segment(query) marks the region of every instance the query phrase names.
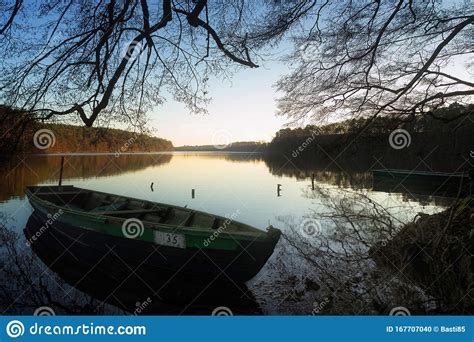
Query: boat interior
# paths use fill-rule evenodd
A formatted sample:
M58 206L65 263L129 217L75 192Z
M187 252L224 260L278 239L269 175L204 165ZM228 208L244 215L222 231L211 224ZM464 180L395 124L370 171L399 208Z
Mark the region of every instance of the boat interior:
M66 208L95 214L103 216L122 218L135 218L145 221L170 225L216 230L223 226L226 231L232 232L253 230L258 231L257 229L222 217L217 217L213 215L195 211L191 209L165 205L149 201L130 198L123 196L104 193L78 188L71 186L43 186L41 187L28 187L32 194L33 194L41 199Z

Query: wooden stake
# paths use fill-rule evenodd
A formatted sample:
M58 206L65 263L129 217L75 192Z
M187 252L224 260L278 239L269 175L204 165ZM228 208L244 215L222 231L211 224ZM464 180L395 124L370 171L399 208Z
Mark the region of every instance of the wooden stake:
M64 156L62 156L61 159L60 175L59 181L59 185L61 188L62 184L63 171L64 161Z

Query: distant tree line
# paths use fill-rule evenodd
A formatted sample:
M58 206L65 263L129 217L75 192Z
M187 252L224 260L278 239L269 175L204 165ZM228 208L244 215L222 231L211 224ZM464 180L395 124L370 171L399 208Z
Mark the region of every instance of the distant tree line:
M174 155L165 153L158 155L146 155L124 154L117 158L105 158L100 155L93 155L83 156L79 158L67 156L66 157L63 179L84 179L94 177L108 177L120 174L126 172L135 172L153 166L158 166L168 164L172 159ZM39 158L27 158L27 164L17 167L18 160L4 161L0 164L0 177L2 181L0 184L0 201L8 201L13 195L23 199L25 195L24 191L25 187L31 184L35 183L58 182L58 176L56 172L60 164L60 158L54 155L46 155ZM14 167L16 172L11 172Z
M0 105L0 130L1 134L0 145L0 156L5 157L20 153L41 153L64 152L103 152L122 153L142 151L150 152L161 151L173 151L173 145L171 141L142 133L136 133L118 129L99 127L87 127L53 123L42 123L36 120L30 114ZM49 130L43 138L50 140L43 142L49 146L43 149L35 146L35 134L41 130ZM40 136L36 136L37 141Z
M463 163L466 158L470 158L470 152L472 148L472 133L474 129L474 117L472 113L474 105L461 105L456 103L433 111L433 115L425 115L414 117L410 121L402 122L397 118L391 116L385 117L350 119L319 126L315 125L309 125L297 128L285 128L278 131L272 141L268 144L267 151L272 154L284 154L300 167L306 162L313 161L332 161L337 160L338 165L346 161L352 168L355 161L365 165L373 164L376 158L382 158L384 165L396 168L407 168L410 163L414 165L420 162L420 156L428 156L445 161L445 168L450 169ZM398 129L406 130L408 137L406 148L396 150L392 148L389 142L391 133ZM468 115L459 115L469 111Z
M290 128L284 128L275 133L275 136L270 143L260 142L235 142L220 146L211 145L191 146L187 145L174 148L178 151L213 151L270 152L290 154L301 146L311 145L305 155L316 148L314 142L323 146L330 145L329 149L334 151L341 150L350 140L360 136L360 142L381 147L388 147L386 137L394 130L398 128L403 128L413 136L424 133L444 133L448 135L461 129L461 135L472 126L474 105L463 105L454 103L446 107L438 108L429 115L416 116L407 121L402 121L398 118L390 116L371 118L353 118L324 125L308 125L304 127Z
M414 117L410 121L402 122L397 118L390 116L372 118L370 125L367 126L368 119L362 118L355 118L319 126L317 125L308 125L304 127L293 128L285 128L278 131L270 145L278 144L278 142L287 138L300 137L307 137L317 135L348 134L357 134L366 126L362 134L366 136L386 134L397 128L402 128L412 133L435 131L451 131L458 126L465 116L460 116L460 114L469 112L468 117L474 117L473 111L474 105L463 105L455 103L447 107L440 108L436 110L430 115L426 115Z
M191 146L187 145L174 148L177 151L214 151L237 152L263 152L266 148L268 144L264 142L234 142L226 145L219 146L213 145L206 145L196 146L198 145Z

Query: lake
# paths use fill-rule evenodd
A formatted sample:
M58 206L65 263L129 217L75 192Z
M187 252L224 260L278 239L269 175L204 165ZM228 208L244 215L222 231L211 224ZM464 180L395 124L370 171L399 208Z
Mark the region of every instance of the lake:
M317 260L324 260L325 267L333 267L344 275L354 271L350 279L362 278L358 286L372 275L361 274L352 263L340 264L340 258L328 255L312 258L321 250L311 243L295 246L292 239L305 223L317 216L321 237L332 234L344 215L333 215L349 205L359 212L370 210L375 202L399 223L413 220L417 213L435 213L450 204L447 198L414 195L409 192L393 193L373 190L370 169L344 170L319 165L300 167L292 160L284 157L270 158L259 153L176 152L148 154L65 154L63 184L187 207L223 216L233 216L238 221L263 229L271 225L280 228L287 237L280 240L273 255L259 274L244 286L227 280L194 290L191 283L181 292L172 294L174 285L169 289L167 298L153 298L153 293L148 297L146 284L140 284L140 279L127 279L127 284L120 283L112 289L108 282L113 278L114 265L106 272L92 269L67 253L67 247L62 245L64 252L53 255L55 239L33 249L25 246L25 228L40 224L30 218L32 210L23 192L26 185L58 184L61 157L57 155L26 156L2 167L0 173L3 179L0 188L0 213L3 224L0 272L4 273L1 277L0 308L4 314L31 314L39 307L52 308L56 314L142 314L211 314L213 309L223 307L235 314L305 314L320 313L336 304L334 287L324 279ZM346 247L329 243L330 250L339 253ZM341 307L341 313L353 313L354 308ZM361 308L360 313L376 313L372 308ZM367 265L371 272L380 272L372 265ZM364 228L376 221L361 223ZM351 249L358 245L361 241L352 243Z

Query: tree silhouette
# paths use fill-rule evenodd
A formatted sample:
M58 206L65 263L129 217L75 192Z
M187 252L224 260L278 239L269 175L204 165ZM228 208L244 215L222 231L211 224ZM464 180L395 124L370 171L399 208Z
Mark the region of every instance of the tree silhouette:
M472 79L472 64L474 28L474 5L470 2L454 2L406 0L388 1L343 1L328 0L321 2L303 1L298 6L302 9L286 19L287 24L300 19L303 12L307 23L302 29L295 28L297 49L288 59L293 63L293 70L278 82L278 89L284 93L279 102L280 113L296 121L309 117L321 120L343 116L347 117L389 115L400 120L412 120L416 115L423 114L433 115L433 109L455 102L471 102L474 94L474 83ZM272 31L275 27L269 27L268 32ZM455 71L454 65L461 67Z
M192 112L204 112L209 99L206 88L209 75L227 75L232 65L254 68L261 55L284 39L294 38L297 47L288 60L294 69L277 83L277 87L284 95L279 101L279 112L297 121L304 118L326 119L335 116L366 116L390 115L408 121L421 112L433 115L433 109L456 101L462 103L471 100L474 93L474 84L468 77L472 69L474 6L468 1L449 3L432 0L363 1L313 0L284 1L164 0L153 3L147 0L99 0L92 2L76 0L45 0L38 3L31 0L0 0L4 14L0 19L0 59L0 98L7 105L32 112L41 119L63 116L77 119L87 126L93 125L98 119L101 125L110 121L127 122L142 127L146 121L146 112L169 97L184 103ZM469 73L460 75L447 66L464 64Z
M5 61L0 67L0 95L5 104L35 113L40 119L49 119L55 116L77 117L87 126L91 126L101 117L102 123L110 121L124 121L137 125L144 124L144 115L151 107L164 101L164 96L169 95L186 104L191 111L202 112L207 101L206 82L210 73L219 73L230 63L251 67L258 67L250 58L251 45L246 41L245 34L246 25L242 21L243 11L249 11L249 5L244 8L237 4L229 4L225 1L214 1L209 7L206 0L192 1L179 1L163 0L158 5L147 0L68 1L48 0L39 2L16 0L0 0L0 6L9 16L0 23L1 58Z

